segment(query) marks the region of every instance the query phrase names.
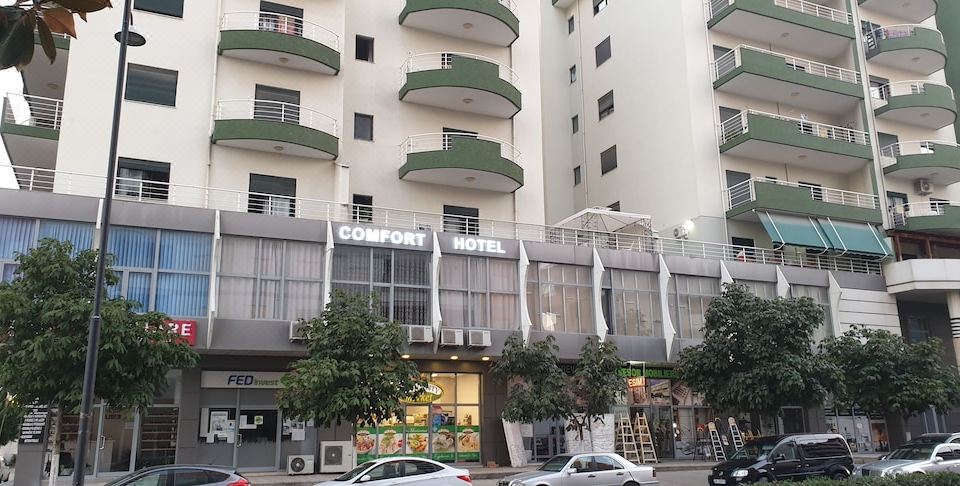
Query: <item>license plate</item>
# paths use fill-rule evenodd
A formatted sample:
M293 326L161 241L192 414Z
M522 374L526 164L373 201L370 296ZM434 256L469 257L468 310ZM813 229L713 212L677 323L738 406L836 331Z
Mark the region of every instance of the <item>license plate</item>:
M723 485L721 484L726 484L726 480L724 479L714 479L712 480L713 484L718 484Z

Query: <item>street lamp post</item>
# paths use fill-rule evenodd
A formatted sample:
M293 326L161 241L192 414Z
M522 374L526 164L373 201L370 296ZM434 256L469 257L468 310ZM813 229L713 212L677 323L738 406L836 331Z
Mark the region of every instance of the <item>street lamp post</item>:
M117 150L123 90L125 82L127 45L140 46L145 43L145 38L135 31L131 32L131 13L132 0L124 0L122 27L115 37L120 44L112 122L107 178L100 220L102 224L99 241L97 270L96 274L92 316L90 321L82 391L82 397L73 478L73 486L83 486L86 472L87 446L90 434L92 408L94 397L101 325L101 312L104 288L111 211L113 199L117 158ZM51 471L51 476L57 472Z

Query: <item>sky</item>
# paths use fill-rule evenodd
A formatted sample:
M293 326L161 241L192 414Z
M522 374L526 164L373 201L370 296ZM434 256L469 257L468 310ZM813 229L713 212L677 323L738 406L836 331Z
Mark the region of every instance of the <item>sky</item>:
M0 72L0 88L4 97L10 93L22 94L23 90L22 83L22 79L19 72L14 67ZM5 147L2 147L3 143L2 138L0 138L0 171L0 188L18 188L12 169L10 169L11 162Z

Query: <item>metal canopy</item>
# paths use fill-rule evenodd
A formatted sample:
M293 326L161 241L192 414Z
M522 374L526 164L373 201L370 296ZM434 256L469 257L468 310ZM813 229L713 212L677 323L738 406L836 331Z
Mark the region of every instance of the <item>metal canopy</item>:
M600 232L623 233L649 236L653 236L652 223L652 218L648 215L616 211L606 207L594 207L584 209L558 222L555 226L576 229L580 229Z

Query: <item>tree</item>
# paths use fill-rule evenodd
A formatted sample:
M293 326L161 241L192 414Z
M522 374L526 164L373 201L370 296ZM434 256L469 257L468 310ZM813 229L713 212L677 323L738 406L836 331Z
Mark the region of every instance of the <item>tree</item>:
M346 422L354 427L359 423L375 423L393 415L402 416L402 399L413 395L426 387L414 362L403 359L401 355L405 337L400 324L395 322L381 323L384 319L374 310L380 307L362 295L349 295L337 290L320 317L301 323L310 356L292 364L291 369L281 380L283 387L278 394L278 403L284 414L302 419L313 419L320 425L325 427Z
M28 253L19 255L16 278L10 283L0 285L0 388L21 404L33 403L54 404L67 411L79 409L82 394L83 372L87 347L88 325L92 311L97 252L92 250L83 251L72 257L73 249L70 243L46 239ZM135 311L139 304L123 299L106 298L102 310L102 329L95 390L95 396L106 401L115 409L145 408L151 405L155 394L167 386L166 374L171 370L194 367L198 360L197 354L173 332L165 315L155 312L140 314ZM108 285L117 284L118 278L109 271L106 276Z
M705 395L706 400L714 409L747 412L771 416L779 413L781 407L791 405L812 406L822 403L836 379L836 369L822 356L814 352L813 333L824 320L823 310L810 298L765 300L753 295L745 286L727 285L723 294L714 300L706 312L703 343L681 351L678 367L680 378Z
M902 337L884 330L870 329L858 326L851 329L841 336L827 339L822 345L825 355L841 372L840 386L836 387L833 398L838 407L848 408L855 405L869 413L883 414L890 424L898 423L902 426L906 419L928 410L931 406L944 413L960 401L960 377L955 366L945 364L942 343L935 338L915 343L907 343Z
M11 397L7 397L7 399L0 402L0 445L6 444L19 436L19 428L24 412L24 408Z
M507 382L508 392L501 418L509 422L522 423L564 419L570 416L573 409L573 405L568 386L567 377L560 366L557 356L559 349L553 336L549 336L544 340L525 345L520 333L515 333L506 340L501 356L491 370L494 377L503 382Z
M58 54L52 33L66 34L73 38L77 37L74 14L86 22L86 14L112 6L110 0L16 0L13 5L0 7L0 69L15 67L21 69L30 63L34 55L35 43L34 37L36 32L45 55L52 64Z
M584 428L590 431L593 423L603 423L603 418L620 399L626 390L625 380L616 373L625 363L618 357L616 344L610 341L601 342L597 336L590 336L582 347L572 380L572 391L574 398L574 413L569 418L569 428L578 430L578 438L582 441Z

